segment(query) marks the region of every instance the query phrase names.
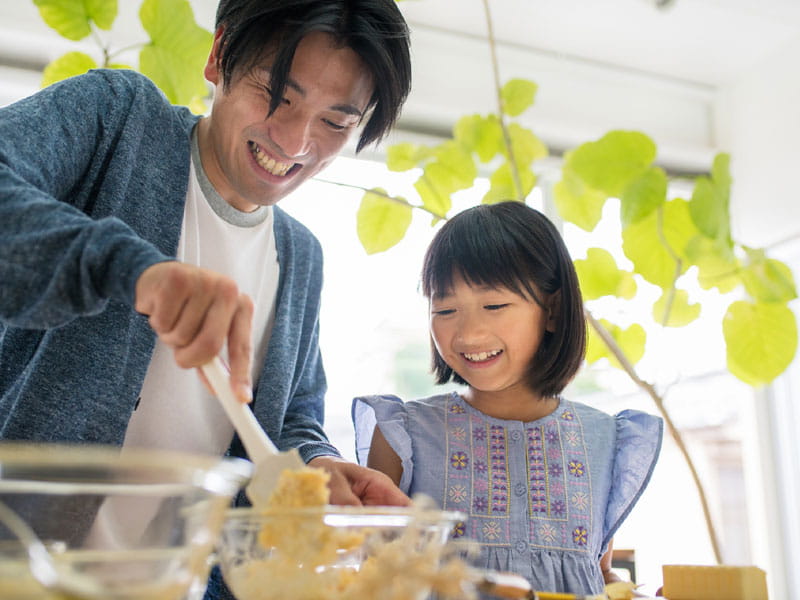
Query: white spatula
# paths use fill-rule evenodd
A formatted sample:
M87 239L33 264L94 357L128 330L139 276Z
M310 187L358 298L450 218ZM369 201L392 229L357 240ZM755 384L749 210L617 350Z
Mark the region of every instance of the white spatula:
M265 505L276 485L281 472L285 469L296 470L306 466L295 448L281 453L265 433L247 404L242 403L235 395L230 385L228 371L220 358L216 358L203 366L202 370L236 431L254 466L253 475L245 491L250 501L257 507Z

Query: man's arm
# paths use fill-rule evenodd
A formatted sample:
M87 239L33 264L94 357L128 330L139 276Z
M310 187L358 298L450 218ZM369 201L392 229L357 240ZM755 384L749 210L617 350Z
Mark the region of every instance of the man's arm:
M103 167L115 153L114 145L125 124L124 114L136 92L118 76L112 83L101 75L91 74L62 82L0 110L0 316L0 320L12 326L39 329L62 325L78 317L100 313L110 298L132 302L134 283L143 269L167 257L106 209L98 208L105 173Z

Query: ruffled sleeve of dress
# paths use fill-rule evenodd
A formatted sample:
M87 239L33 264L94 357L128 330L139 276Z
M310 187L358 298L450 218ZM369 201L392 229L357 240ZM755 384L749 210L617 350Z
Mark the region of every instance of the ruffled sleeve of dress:
M624 410L615 416L616 430L615 452L610 493L605 516L605 537L603 543L604 547L633 508L649 482L660 452L663 436L663 419L637 410Z
M378 395L372 396L357 397L353 401L351 413L355 431L355 440L357 460L362 465L366 465L375 425L379 426L383 435L391 447L401 460L403 470L399 487L404 493L408 493L413 473L413 457L412 442L407 429L408 417L405 405L400 398L390 395Z

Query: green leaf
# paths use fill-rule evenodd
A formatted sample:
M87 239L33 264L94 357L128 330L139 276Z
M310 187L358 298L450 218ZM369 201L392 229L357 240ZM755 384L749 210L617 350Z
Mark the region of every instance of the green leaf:
M117 0L34 0L45 23L65 38L75 41L83 39L91 33L91 24L92 20L100 28L106 30L110 29L117 15Z
M587 231L592 231L600 221L604 205L608 195L590 188L570 170L564 169L562 173L562 179L554 185L554 203L561 218Z
M509 116L514 117L519 115L532 106L538 86L532 81L518 78L509 80L501 89L501 100L504 112Z
M548 155L548 150L545 144L530 130L517 124L513 123L508 126L508 130L515 162L518 166L523 167L528 165L535 160L543 158ZM503 154L507 155L505 147Z
M748 263L742 272L742 278L745 288L752 298L760 302L779 302L784 303L797 298L797 294L791 269L779 260L767 258L763 250L747 249Z
M504 148L502 131L499 120L495 114L484 117L477 115L469 115L459 119L453 127L453 135L455 140L461 144L470 152L476 153L482 162L487 163L498 154L502 152Z
M419 196L424 208L438 216L438 218L445 218L452 206L450 194L438 188L435 179L427 176L427 167L426 172L415 182L414 186Z
M87 5L90 17L100 29L106 30L110 30L118 14L118 4L117 0L86 0Z
M580 284L581 291L585 300L592 300L606 296L612 296L630 299L635 296L637 287L635 280L631 273L619 269L612 255L604 249L598 248L588 248L586 259L576 259L574 263Z
M196 97L206 97L208 90L203 75L203 70L213 38L211 33L196 24L191 6L187 0L144 0L139 13L142 25L151 38L151 42L140 51L140 70L154 81L172 103L185 105L191 103Z
M623 252L634 263L634 272L640 274L648 281L663 288L671 287L676 278L687 270L689 264L685 257L684 250L692 238L698 234L689 214L688 203L681 199L675 199L668 202L644 219L623 229Z
M797 347L797 326L794 314L785 304L775 303L755 303L744 301L737 301L730 305L723 320L723 333L726 344L728 368L736 377L753 386L768 384L784 371L793 360Z
M731 181L728 169L729 159L728 154L718 154L715 158L712 168L711 178L697 177L690 205L691 215L698 229L703 235L729 247L733 245L731 238L729 206Z
M93 58L86 53L73 51L69 52L48 64L43 71L41 86L45 87L54 83L73 76L85 73L91 69L97 68L97 64Z
M688 291L679 289L668 289L663 292L661 297L653 304L653 317L655 321L666 327L682 327L692 322L698 318L701 312L701 305L698 303L690 303Z
M597 141L584 143L570 153L567 166L590 187L603 192L610 196L620 197L630 182L650 166L656 155L656 147L650 138L641 133L633 131L611 131Z
M629 362L634 365L643 357L646 343L646 331L638 324L633 324L625 330L620 327L604 319L599 319L600 324L607 330ZM597 333L593 327L588 327L586 360L589 364L593 364L605 357L613 367L622 368L620 363Z
M435 161L428 164L425 170L429 169L435 173L428 172L428 176L433 177L441 188L449 190L453 192L471 187L478 174L477 166L471 154L460 144L452 140L447 140L434 149Z
M701 287L707 290L715 287L722 293L727 293L733 290L742 283L740 262L730 248L724 247L712 240L698 233L689 242L686 247L685 253L690 263L696 266L698 270L697 280Z
M536 180L535 174L529 169L521 169L519 172L522 188L521 197L517 194L515 183L513 179L510 164L506 162L493 172L490 177L490 188L482 199L482 203L488 204L510 200L524 200L535 186Z
M357 233L362 245L368 254L373 254L387 250L403 239L412 220L412 207L387 198L385 190L379 188L375 188L366 192L362 199L357 215Z
M423 161L431 156L433 151L429 148L422 145L405 142L392 145L387 148L387 152L386 165L389 170L397 172L403 172L416 167Z
M667 186L667 178L665 172L660 167L651 167L630 182L623 192L621 199L621 219L623 226L635 223L650 215L656 208L666 202Z

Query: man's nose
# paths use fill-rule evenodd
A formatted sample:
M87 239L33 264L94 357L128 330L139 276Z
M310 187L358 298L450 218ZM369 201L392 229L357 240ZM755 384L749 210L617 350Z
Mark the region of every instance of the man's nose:
M311 148L312 119L300 112L280 107L279 109L268 118L270 137L273 142L280 148L287 158L298 158L307 155Z

